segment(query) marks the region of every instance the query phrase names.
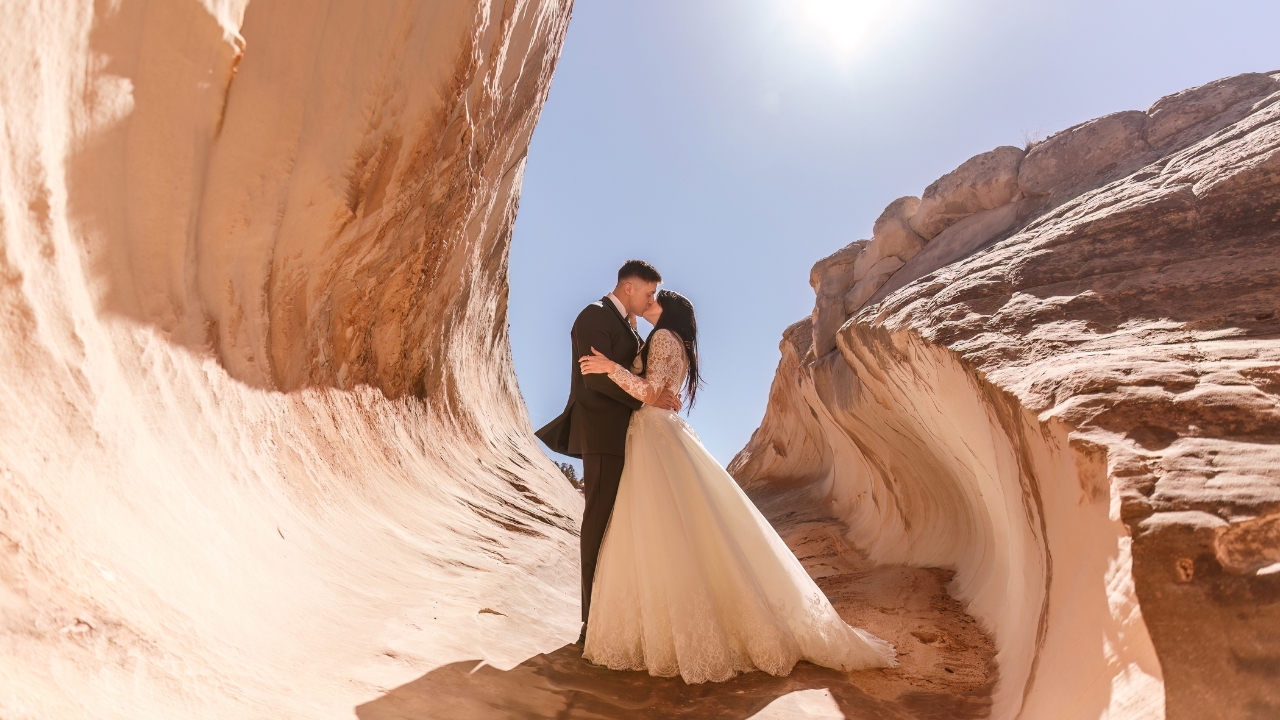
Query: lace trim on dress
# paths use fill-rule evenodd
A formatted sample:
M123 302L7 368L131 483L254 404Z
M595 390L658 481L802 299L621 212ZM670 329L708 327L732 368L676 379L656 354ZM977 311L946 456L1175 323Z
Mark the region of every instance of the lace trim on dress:
M639 377L618 364L608 375L616 384L633 397L648 402L656 398L664 389L668 389L673 393L678 393L683 383L686 369L686 361L683 343L674 332L664 329L655 332L649 340L648 368L645 377Z
M615 505L598 559L584 659L617 670L646 670L654 676L680 676L688 683L726 680L739 673L756 669L785 676L799 659L843 671L897 664L892 645L843 621L808 573L736 483L704 448L690 426L675 413L648 404L632 414L627 433L626 460ZM686 360L679 336L665 329L652 334L646 378L617 368L608 376L633 396L647 401L664 389L679 390L686 375Z

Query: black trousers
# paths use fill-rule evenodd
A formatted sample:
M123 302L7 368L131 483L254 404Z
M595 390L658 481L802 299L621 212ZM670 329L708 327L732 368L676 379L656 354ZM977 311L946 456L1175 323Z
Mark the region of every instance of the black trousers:
M589 617L592 588L598 555L614 506L624 463L623 456L589 453L584 453L582 457L584 469L584 485L585 505L580 534L582 579L582 619L585 624Z

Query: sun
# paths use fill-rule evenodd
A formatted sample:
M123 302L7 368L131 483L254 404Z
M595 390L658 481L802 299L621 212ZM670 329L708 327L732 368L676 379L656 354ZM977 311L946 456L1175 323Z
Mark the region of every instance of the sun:
M887 22L903 4L903 0L784 0L783 7L785 12L791 16L806 39L840 65L849 65L874 38L877 32L883 29Z

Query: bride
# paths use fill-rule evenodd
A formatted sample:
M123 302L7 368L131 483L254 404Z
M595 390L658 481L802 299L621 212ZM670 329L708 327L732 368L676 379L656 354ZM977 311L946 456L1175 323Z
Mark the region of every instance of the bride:
M615 669L647 670L652 676L680 676L688 683L727 680L738 673L758 669L774 675L787 675L799 659L843 671L896 665L894 647L869 633L846 624L757 508L701 444L693 430L675 413L647 403L632 415L626 436L625 461L617 497L596 565L584 650L586 660ZM641 378L596 351L580 360L583 374L605 374L630 395L651 404L665 388L675 394L685 387L691 405L699 383L696 326L692 303L680 294L663 289L643 316L655 327L640 357Z

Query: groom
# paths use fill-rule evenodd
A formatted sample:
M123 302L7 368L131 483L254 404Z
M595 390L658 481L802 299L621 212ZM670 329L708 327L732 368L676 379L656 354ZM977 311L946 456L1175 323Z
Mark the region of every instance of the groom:
M583 640L585 636L597 557L614 505L623 469L627 429L632 412L644 404L627 393L604 374L582 375L578 358L590 355L593 348L626 368L630 368L643 345L635 328L635 317L644 313L653 302L661 276L653 266L641 260L629 260L619 269L615 289L602 299L589 305L579 313L571 331L572 351L572 373L570 393L564 413L535 433L552 451L583 459L585 505L580 537L581 551ZM673 411L680 410L680 399L665 391L655 404Z

